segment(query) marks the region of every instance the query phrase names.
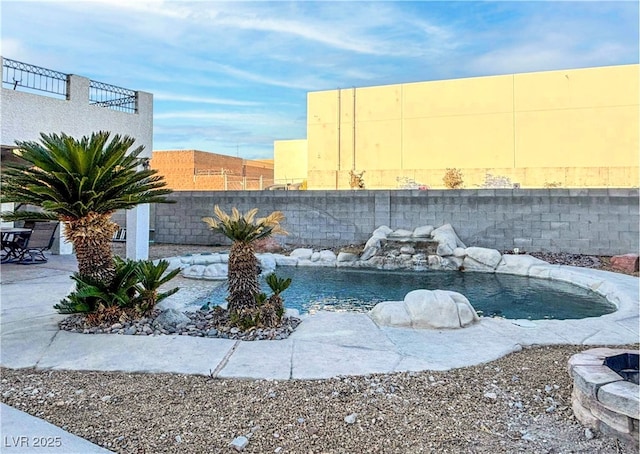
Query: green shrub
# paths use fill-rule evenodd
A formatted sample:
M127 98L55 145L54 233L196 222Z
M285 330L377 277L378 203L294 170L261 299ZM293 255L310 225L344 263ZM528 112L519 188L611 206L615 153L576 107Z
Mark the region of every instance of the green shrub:
M115 274L111 282L95 279L90 276L74 273L72 278L76 283L76 290L53 307L62 314L85 313L92 313L97 311L101 308L116 307L129 307L135 296L138 279L136 274L137 262L129 260L125 261L115 256L114 260Z
M179 273L179 269L166 273L169 263L163 259L156 264L149 260L136 261L130 260L124 260L114 257L115 275L112 281L108 283L75 273L72 278L76 283L76 289L69 295L53 307L61 314L86 313L98 313L113 308L110 312L114 316L124 310L134 310L137 315L145 315L152 311L158 302L178 291L177 287L166 292L158 293L158 288L172 279Z
M138 261L135 272L137 279L135 286L137 294L133 301L133 306L137 312L144 315L152 311L159 302L178 291L177 287L161 293L158 290L160 286L168 282L179 274L180 269L175 269L167 273L166 272L169 265L168 261L162 260L155 264L150 260Z

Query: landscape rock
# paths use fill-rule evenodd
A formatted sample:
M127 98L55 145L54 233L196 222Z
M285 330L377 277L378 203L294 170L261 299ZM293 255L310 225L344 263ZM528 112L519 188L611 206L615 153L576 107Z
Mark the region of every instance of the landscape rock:
M294 258L306 260L310 260L313 254L313 250L308 248L296 248L298 249L294 249L290 254L290 257L294 257Z
M172 270L180 268L181 269L186 267L186 264L183 262L181 257L172 257L164 259L164 260L168 262L169 262L169 267L168 265L167 271L172 271Z
M497 273L502 273L526 276L529 274L529 269L535 265L543 265L547 263L542 260L538 259L529 255L520 255L504 254L499 264L494 271Z
M434 270L438 270L442 269L442 257L438 255L429 255L427 259L429 268Z
M367 267L374 268L378 268L378 269L382 267L384 263L384 258L380 256L372 256L365 261L361 259L362 263Z
M405 229L397 229L387 235L387 238L407 238L412 236L413 232Z
M280 254L273 254L273 256L277 266L297 266L298 260L296 257L285 256Z
M333 251L329 250L321 250L319 254L319 258L321 261L330 262L335 262L337 257L336 258L336 254Z
M370 317L380 326L423 328L439 329L446 328L458 328L465 327L479 320L478 315L465 296L456 292L441 290L414 290L406 295L403 302L386 302L378 303L369 313Z
M198 254L200 255L195 255L191 257L190 264L195 265L208 265L214 263L221 263L221 258L219 254Z
M453 255L453 252L456 247L466 247L458 237L453 228L450 224L446 224L432 231L432 238L438 241L437 255L444 256Z
M336 260L338 263L349 262L354 262L358 260L358 255L353 253L345 252L339 252L337 256Z
M153 323L154 327L172 327L174 328L178 325L182 323L187 323L191 320L185 314L177 310L173 309L168 309L161 312L155 319Z
M181 275L187 278L196 279L201 279L203 276L204 272L206 268L204 265L192 265L194 266L189 266L183 269Z
M420 238L426 238L430 237L434 229L434 227L430 225L425 225L427 226L422 226L415 228L412 234L413 237Z
M351 414L346 416L344 419L345 422L350 425L355 423L357 419L357 413L353 413Z
M412 320L403 301L388 301L376 304L369 313L370 318L377 324L380 326L405 327L412 327Z
M367 261L372 258L378 253L379 249L378 247L369 247L364 250L362 255L360 256L360 260L364 262L365 261Z
M458 257L454 256L449 256L443 258L441 262L441 269L453 271L458 270L463 266L463 258Z
M500 262L502 258L502 254L498 250L480 247L469 247L465 249L466 257L472 259L493 269L497 267Z
M237 451L240 452L242 451L248 446L249 442L248 438L244 436L240 436L235 438L234 438L230 444L231 447Z
M275 257L271 254L258 254L257 256L263 275L265 275L275 271L277 264Z
M619 255L611 257L610 261L612 268L632 273L633 272L638 272L640 259L638 254L633 254L629 254Z
M312 267L335 267L336 263L335 262L331 262L318 260L314 261L305 259L299 259L297 263L299 267L305 267L303 266Z
M210 280L223 280L227 279L228 273L228 265L221 263L214 263L206 266L202 275L202 278Z
M466 249L461 247L456 247L453 251L453 256L460 258L464 258L466 255Z
M483 263L479 262L468 256L464 258L462 266L463 266L465 271L488 272L493 272L494 268L490 266Z
M366 250L373 247L376 248L380 248L381 246L381 239L385 239L386 237L384 238L373 236L365 243L363 250Z
M408 246L402 246L400 250L401 254L411 254L411 255L415 253L415 248L407 245Z
M389 227L385 225L379 227L373 231L372 236L382 238L386 238L389 234L393 232L393 230Z

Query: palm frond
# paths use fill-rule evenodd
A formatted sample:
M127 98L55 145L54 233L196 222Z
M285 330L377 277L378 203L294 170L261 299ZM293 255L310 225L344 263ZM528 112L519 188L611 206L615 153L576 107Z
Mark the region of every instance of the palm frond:
M7 163L0 183L4 201L29 204L44 207L48 210L68 217L82 217L90 212L105 213L121 209L128 209L143 203L159 203L172 202L164 197L171 192L155 170L138 170L137 156L143 151L142 147L129 150L135 141L132 137L115 135L111 141L109 132L100 132L77 139L65 134L41 134L40 142L28 141L16 141L18 148L15 152L24 162Z
M232 209L231 222L238 222L242 216L237 208L233 207Z
M248 224L252 224L256 215L258 211L258 208L254 208L245 213L243 217L245 222Z

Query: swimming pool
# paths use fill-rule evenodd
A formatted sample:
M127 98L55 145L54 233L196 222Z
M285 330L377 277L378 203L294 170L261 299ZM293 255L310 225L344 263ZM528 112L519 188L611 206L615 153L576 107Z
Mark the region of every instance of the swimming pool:
M293 283L282 295L286 307L296 309L303 313L321 310L365 312L381 301L402 301L407 293L416 289L438 289L455 291L464 294L479 314L485 316L499 316L511 319L576 319L601 316L615 311L616 307L599 294L564 282L503 274L468 272L438 271L419 272L361 269L310 267L278 267L276 273L280 277L290 277ZM226 285L221 285L205 298L195 301L192 305L193 310L208 302L215 304L224 303L227 293ZM271 294L262 278L261 283L264 293Z

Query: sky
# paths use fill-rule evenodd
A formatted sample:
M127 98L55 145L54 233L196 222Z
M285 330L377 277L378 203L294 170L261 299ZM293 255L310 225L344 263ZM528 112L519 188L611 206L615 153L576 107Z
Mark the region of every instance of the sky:
M308 92L334 89L573 68L639 63L639 2L602 1L500 1L496 2L436 1L260 1L256 2L99 0L95 1L57 1L0 0L1 29L0 51L4 57L132 89L154 94L154 150L195 149L250 159L273 159L273 140L306 139L306 101Z

